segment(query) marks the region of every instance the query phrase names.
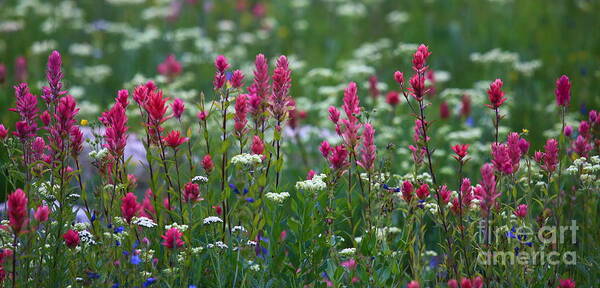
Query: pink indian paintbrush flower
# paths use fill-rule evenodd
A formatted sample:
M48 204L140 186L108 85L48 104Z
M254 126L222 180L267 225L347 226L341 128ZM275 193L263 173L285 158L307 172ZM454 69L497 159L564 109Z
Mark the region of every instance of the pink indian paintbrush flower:
M378 85L378 81L377 76L373 75L371 76L370 76L368 81L369 83L369 93L370 93L372 98L378 98L380 93L380 92L377 86Z
M342 107L345 113L347 118L353 122L356 118L361 112L360 101L357 92L357 86L355 82L350 82L344 92L343 103ZM331 116L331 110L330 113Z
M153 203L154 195L151 189L147 189L142 202L139 214L140 216L145 217L150 219L154 219L154 215L156 214L155 209Z
M33 133L35 133L37 125L35 121L39 110L37 106L38 102L37 97L31 93L27 83L21 83L13 87L15 88L16 108L10 108L9 111L17 112L19 114L21 121L26 121L28 125L33 128Z
M49 114L48 110L46 110L42 112L39 117L42 122L46 128L50 125L51 119L50 112Z
M205 170L207 174L211 172L213 170L214 166L214 164L211 155L208 154L203 157L202 164L203 169Z
M474 189L469 178L463 178L460 189L461 189L460 194L462 199L462 205L465 207L469 207L471 203L474 198L473 191Z
M556 102L558 106L565 107L569 105L570 104L571 94L571 84L568 77L565 75L563 75L557 79L556 82L555 97L556 95Z
M498 171L506 175L514 173L511 160L509 156L509 149L506 144L492 143L492 159L493 167Z
M445 101L443 101L440 105L440 119L448 119L450 116L450 112L448 103Z
M438 193L440 194L441 198L443 204L446 204L451 201L450 200L452 195L452 191L449 189L448 189L447 185L443 185L439 188L439 192Z
M75 231L71 229L62 235L66 246L70 248L75 248L79 245L80 241L80 238L78 232Z
M118 91L117 96L115 99L115 102L119 103L126 110L129 104L129 91L125 89L122 89Z
M412 96L418 101L423 101L423 98L426 93L427 95L427 91L425 88L425 78L420 75L417 73L412 76L409 81L410 86L409 91L410 91Z
M157 72L162 75L165 76L171 81L182 73L183 69L181 63L177 61L175 55L171 54L161 63L157 66Z
M350 270L352 270L356 268L357 264L356 260L354 258L350 258L352 259L349 259L340 263L340 265Z
M399 104L400 100L400 96L398 92L396 91L389 91L386 95L386 103L393 107L394 107Z
M520 204L522 205L518 205L514 212L514 215L521 219L526 217L528 210L528 206L525 204Z
M4 140L7 136L9 131L5 127L3 124L0 124L0 140Z
M412 281L411 281L407 284L406 288L420 288L420 285L418 281L414 280Z
M62 60L61 56L59 52L55 50L49 55L47 65L46 76L49 86L42 89L42 97L48 104L53 103L67 91L62 91L62 84L63 74L61 66L62 66Z
M289 102L291 99L289 95L289 90L291 87L291 71L289 67L288 59L284 56L280 56L277 61L275 70L274 70L272 78L273 82L272 87L272 93L269 102L270 110L278 125L280 125L287 118Z
M566 137L571 137L573 132L573 127L569 125L568 125L564 128L563 132Z
M202 121L206 121L206 120L208 116L208 112L206 111L202 111L198 112L197 116L198 120Z
M428 47L423 44L421 44L417 49L417 50L413 56L413 69L416 71L422 71L426 69L426 63L427 59L431 54L431 53L428 49Z
M579 134L584 137L587 138L590 136L590 123L586 121L581 121L579 125L578 130Z
M184 233L180 232L177 228L172 228L168 230L160 237L164 240L161 244L166 247L170 249L178 248L183 246L186 243L181 239Z
M394 80L401 86L403 86L405 79L404 80L404 75L403 73L399 71L395 71L394 74Z
M327 159L328 158L330 153L332 149L331 145L327 141L323 141L320 145L319 147L319 151L320 151L323 157Z
M328 158L331 168L335 170L338 174L342 174L346 171L344 170L349 166L348 157L348 152L343 145L340 145L333 147L330 154Z
M495 81L491 83L488 90L487 91L488 97L490 104L486 104L486 106L492 109L496 109L502 106L505 101L508 100L504 97L504 93L502 90L503 83L501 79L496 79Z
M542 161L543 160L542 168L548 172L551 173L555 171L558 163L558 141L554 139L548 139L544 147L545 152L544 150Z
M419 199L423 200L430 196L429 185L425 183L426 184L423 184L419 187L416 190L416 194Z
M28 69L27 60L24 56L20 56L15 59L14 78L15 82L23 82L27 80L28 76Z
M253 135L253 140L251 146L251 150L252 154L261 155L264 153L264 144L260 137L256 135L254 137Z
M163 141L165 145L174 149L176 149L182 144L188 141L189 139L185 137L182 137L180 131L174 130L167 134L167 136L163 137Z
M141 205L137 202L137 198L134 193L128 192L121 200L121 213L123 217L126 221L127 223L131 223L132 218L139 215L141 207Z
M518 171L521 158L522 158L524 146L523 148L522 145L526 144L521 142L522 139L517 132L513 132L508 135L507 144L506 144L508 151L508 155L511 162L512 168L512 173L516 173ZM527 144L527 150L528 148L528 142Z
M588 157L588 153L593 149L593 145L589 143L588 142L586 138L585 138L581 135L580 134L572 144L572 150L576 153L581 157Z
M471 101L470 97L466 94L464 94L461 98L460 115L463 117L469 117L469 116L471 112Z
M181 117L185 109L185 105L182 99L178 98L176 98L171 105L171 109L173 112L173 116L178 119L181 119Z
M376 147L374 142L374 138L375 130L371 124L367 122L364 126L362 138L363 143L360 149L360 160L356 163L366 170L370 172L374 169L374 167L376 156Z
M148 114L149 119L148 120L150 127L155 129L167 120L173 116L171 115L167 116L166 114L168 109L167 103L169 99L168 97L163 97L163 92L159 90L148 91L147 99L144 103L143 107Z
M244 77L243 73L239 70L235 70L232 75L230 82L231 82L231 86L235 88L241 88L244 84Z
M6 71L6 67L4 63L0 63L0 84L4 84L4 83L6 80L6 75L7 75Z
M451 148L456 155L452 155L452 157L456 159L458 161L462 161L468 154L468 149L470 145L468 144L458 144L451 147Z
M484 217L488 215L490 211L496 204L496 199L502 194L496 190L496 178L494 174L494 169L492 164L487 163L482 166L480 170L482 177L481 184L475 187L475 196L480 202L481 212Z
M26 195L22 189L17 189L8 196L7 205L8 210L9 222L14 234L16 235L20 234L28 223L28 199Z
M236 137L241 139L244 135L246 131L247 119L248 103L248 99L249 95L245 94L240 94L236 99L234 107L235 108L234 121L234 128Z
M190 182L189 182L185 184L183 192L183 198L185 202L194 202L202 200L199 197L200 193L200 189L198 184Z
M105 139L106 143L105 146L115 158L119 158L123 156L128 137L127 133L128 129L127 124L128 119L126 115L125 109L121 104L117 102L112 107L110 110L102 114L100 121L105 125Z
M328 109L329 114L329 118L333 123L337 125L340 119L341 113L336 107L332 106L331 105Z
M311 169L311 171L310 169L307 173L306 180L312 180L316 174L316 172L315 171Z
M224 55L219 55L215 60L215 61L214 65L217 70L214 77L213 84L215 90L221 89L224 85L226 80L226 76L225 71L229 68L229 64L227 59Z
M460 287L458 285L458 281L455 279L450 279L447 283L448 288L456 288Z
M50 211L49 207L45 205L40 205L36 210L34 213L34 219L39 222L45 222L47 221L49 217Z
M403 200L408 203L410 203L411 199L412 199L414 187L412 183L411 182L406 180L402 184L401 191Z
M254 77L252 85L248 89L252 91L250 100L251 106L250 112L254 118L256 122L261 122L264 118L264 114L266 107L267 102L270 89L269 82L269 69L267 60L263 54L258 54L255 59L255 68L253 72Z
M83 134L79 127L74 125L71 129L70 134L70 142L71 154L73 158L77 158L83 150Z
M559 288L575 288L576 286L576 282L569 278L567 279L560 279L559 281L559 285L556 287Z

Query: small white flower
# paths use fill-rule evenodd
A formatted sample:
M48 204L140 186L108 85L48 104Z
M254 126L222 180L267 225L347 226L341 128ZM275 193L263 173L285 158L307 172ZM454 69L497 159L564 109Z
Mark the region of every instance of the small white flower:
M257 242L249 240L248 240L246 244L248 246L250 246L255 247L257 244Z
M232 229L232 233L238 232L243 233L248 231L242 226L234 226Z
M261 271L260 270L260 265L258 264L254 264L250 266L249 269L255 272Z
M174 222L174 223L166 225L165 226L165 230L168 230L172 228L176 228L180 231L183 232L187 230L189 225L179 224L176 222Z
M304 190L313 192L317 192L325 190L327 188L326 184L324 181L325 177L326 179L326 174L319 174L321 175L316 175L310 180L306 180L297 182L295 186L296 190Z
M346 248L339 251L339 253L340 255L345 256L351 256L355 254L356 252L356 248Z
M244 153L242 154L236 155L232 157L231 162L232 164L243 165L256 165L261 163L262 162L262 158L260 155Z
M222 219L216 216L210 216L203 219L203 224L205 225L209 225L215 223L222 223L223 221Z
M132 223L139 226L148 228L152 228L157 226L157 224L151 219L141 216L143 217L134 217Z
M192 182L197 184L206 183L208 182L208 178L204 176L196 176L192 178Z
M265 197L270 200L276 203L281 204L288 198L290 197L290 194L287 192L282 192L278 193L272 192L270 192L265 194Z

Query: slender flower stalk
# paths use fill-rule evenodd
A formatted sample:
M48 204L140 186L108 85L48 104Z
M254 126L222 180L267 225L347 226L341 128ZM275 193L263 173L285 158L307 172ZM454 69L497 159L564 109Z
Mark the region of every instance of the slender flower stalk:
M291 71L289 68L288 60L286 56L280 56L277 61L275 70L272 77L273 81L272 92L269 103L270 111L276 122L275 130L276 166L276 178L275 187L278 188L280 180L280 173L282 168L281 157L281 139L283 126L289 115L289 110L290 102L292 99L289 94L289 90L291 87Z

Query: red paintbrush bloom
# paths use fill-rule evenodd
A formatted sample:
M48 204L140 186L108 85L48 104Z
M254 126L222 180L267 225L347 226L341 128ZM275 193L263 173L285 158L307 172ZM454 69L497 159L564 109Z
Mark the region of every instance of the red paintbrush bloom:
M163 137L163 141L167 146L172 148L175 149L182 144L188 141L188 138L184 137L181 137L181 133L176 130L174 130L169 133L168 134L167 136Z
M71 154L73 158L77 158L82 151L83 149L83 134L78 126L73 126L71 129L70 135L71 147L70 145L71 150Z
M151 128L158 128L161 124L173 116L165 116L168 109L167 103L169 99L168 97L163 97L163 92L159 90L153 90L155 91L150 91L146 100L143 107L147 112L149 117L148 121Z
M556 90L555 88L556 102L558 106L560 106L565 107L569 105L571 97L571 91L570 93L571 85L569 79L566 75L562 75L559 79L556 80Z
M161 244L166 247L170 249L182 247L185 243L181 238L183 235L182 231L181 233L177 228L171 228L164 233L166 234L160 237L164 240Z
M118 91L118 95L116 99L114 100L118 103L125 109L127 109L129 102L128 100L129 94L128 90L123 89Z
M443 204L447 204L449 202L452 195L452 191L448 189L447 185L443 185L438 189L440 189L439 192Z
M386 103L387 103L393 107L400 103L400 97L398 92L396 91L391 91L387 93L386 98Z
M451 148L454 152L457 155L453 155L452 157L459 161L462 161L468 154L468 149L470 145L468 144L458 144L456 145L451 147Z
M235 88L240 88L244 85L243 80L244 80L244 76L242 72L239 70L235 70L232 75L231 80L231 86Z
M264 144L260 137L255 135L252 142L251 149L252 154L262 155L264 152Z
M178 98L176 99L175 99L171 105L171 108L173 112L173 116L178 119L180 119L185 109L185 105L182 99Z
M482 176L482 180L481 185L478 185L475 189L475 197L480 201L481 213L485 217L489 214L490 209L496 206L496 200L501 194L499 191L497 194L496 185L496 177L495 179L493 164L487 163L483 165L480 171Z
M70 248L74 248L78 246L80 242L80 238L78 232L75 231L71 229L72 230L69 230L64 234L62 236L65 242L66 246Z
M153 193L151 189L147 189L143 200L141 205L140 212L140 216L149 218L150 219L154 219L154 215L156 214L155 209L153 203Z
M568 278L570 279L560 279L559 282L559 286L556 287L558 288L574 288L576 287L576 283L572 279Z
M440 118L443 119L448 119L450 116L450 112L448 103L445 101L443 101L440 105Z
M28 200L23 190L22 189L18 189L11 193L8 197L7 204L9 220L10 225L13 231L13 233L17 234L21 233L28 222L28 213L27 209Z
M291 71L289 67L288 59L284 56L280 56L277 61L275 70L274 70L272 78L273 81L272 92L269 103L271 112L273 116L279 124L285 120L287 116L289 102L291 99L289 95L289 90L291 87Z
M527 214L528 208L528 207L526 204L522 204L518 206L517 207L514 212L515 213L513 214L519 218L525 218Z
M377 76L373 75L369 78L369 91L370 93L373 98L378 98L380 92L377 86L378 82Z
M465 94L465 95L462 96L461 101L460 113L462 117L467 117L470 115L471 111L471 101L469 96Z
M258 121L264 118L264 112L269 93L269 71L268 64L267 60L263 54L258 54L255 60L255 64L253 84L248 89L252 91L250 101L252 110L250 112L254 118Z
M403 86L404 81L404 77L403 73L399 71L395 71L394 76L394 80L399 84L402 86Z
M201 200L199 197L200 194L199 185L195 183L189 182L185 184L183 194L183 198L185 202L195 202Z
M245 133L245 128L247 124L248 99L249 95L245 94L242 94L237 97L234 107L235 108L234 121L234 128L236 136L240 139Z
M420 286L419 282L412 280L414 281L409 282L406 287L409 288L420 288Z
M413 75L409 81L410 86L409 91L410 91L412 96L418 101L422 101L424 95L428 92L425 88L425 78L418 74L418 73Z
M139 214L141 206L140 205L137 201L137 198L133 193L129 192L121 199L121 211L123 218L127 221L125 222L130 223L133 217L137 216Z
M127 130L128 132L127 121L128 121L124 107L119 103L115 103L111 109L103 114L100 120L106 127L105 134L105 139L106 143L105 146L115 158L119 158L123 156L124 150L127 143Z
M341 114L339 110L335 107L334 106L330 106L328 109L329 114L329 118L334 124L338 124Z
M327 159L328 158L330 153L332 149L330 143L326 141L324 141L320 144L319 148L319 152L320 151L323 157Z
M331 149L331 153L328 158L330 164L332 169L336 170L339 174L343 173L346 167L349 166L348 157L348 152L343 145L339 145L337 146L336 146Z
M500 172L504 174L512 174L516 171L513 171L513 167L511 159L510 159L508 146L505 144L492 143L492 162L495 169Z
M364 127L362 138L363 142L360 148L360 160L356 163L363 168L368 171L372 171L374 167L376 156L376 147L374 143L374 135L375 131L371 124L367 122Z
M0 124L0 140L4 140L7 136L9 131L6 129L4 125Z
M430 195L429 186L428 184L422 184L418 189L417 187L416 193L417 197L422 200L426 199Z
M28 125L33 127L37 127L37 124L34 122L36 117L39 110L37 107L38 101L36 96L30 93L27 83L21 83L21 84L14 86L15 92L16 103L16 107L8 110L19 113L21 121L26 121ZM35 131L32 132L35 133Z
M558 144L557 140L553 139L548 139L545 146L544 147L545 152L543 154L543 163L542 168L548 172L552 172L555 171L558 163Z
M38 207L34 213L34 218L39 222L44 222L48 220L50 212L48 206L42 205Z
M161 63L157 66L157 72L162 75L167 77L170 81L171 80L182 73L182 65L176 60L175 55L171 54Z
M489 88L487 91L488 97L491 104L486 104L486 106L492 109L496 109L503 105L503 103L507 100L504 96L504 92L502 90L503 83L501 79L496 79L495 81L491 83Z
M401 192L402 194L402 198L408 203L411 201L414 188L413 184L409 181L404 181L402 184Z
M205 170L207 174L211 172L212 171L214 167L214 162L213 164L212 157L208 154L203 157L202 164L203 169Z

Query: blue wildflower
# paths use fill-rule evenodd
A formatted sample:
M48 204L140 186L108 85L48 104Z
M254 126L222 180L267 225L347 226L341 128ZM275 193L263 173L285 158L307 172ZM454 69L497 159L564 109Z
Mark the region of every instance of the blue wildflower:
M130 258L130 263L134 265L139 265L142 261L140 257L138 256L140 255L132 255L131 260Z
M87 275L89 279L98 279L100 278L100 274L92 272L87 272Z
M255 199L251 197L247 197L245 200L250 203L254 203L255 201Z
M119 227L114 228L114 233L117 234L121 233L123 232L125 228L123 226L119 226Z
M143 288L148 287L153 284L157 281L156 278L151 277L149 278L143 283Z

